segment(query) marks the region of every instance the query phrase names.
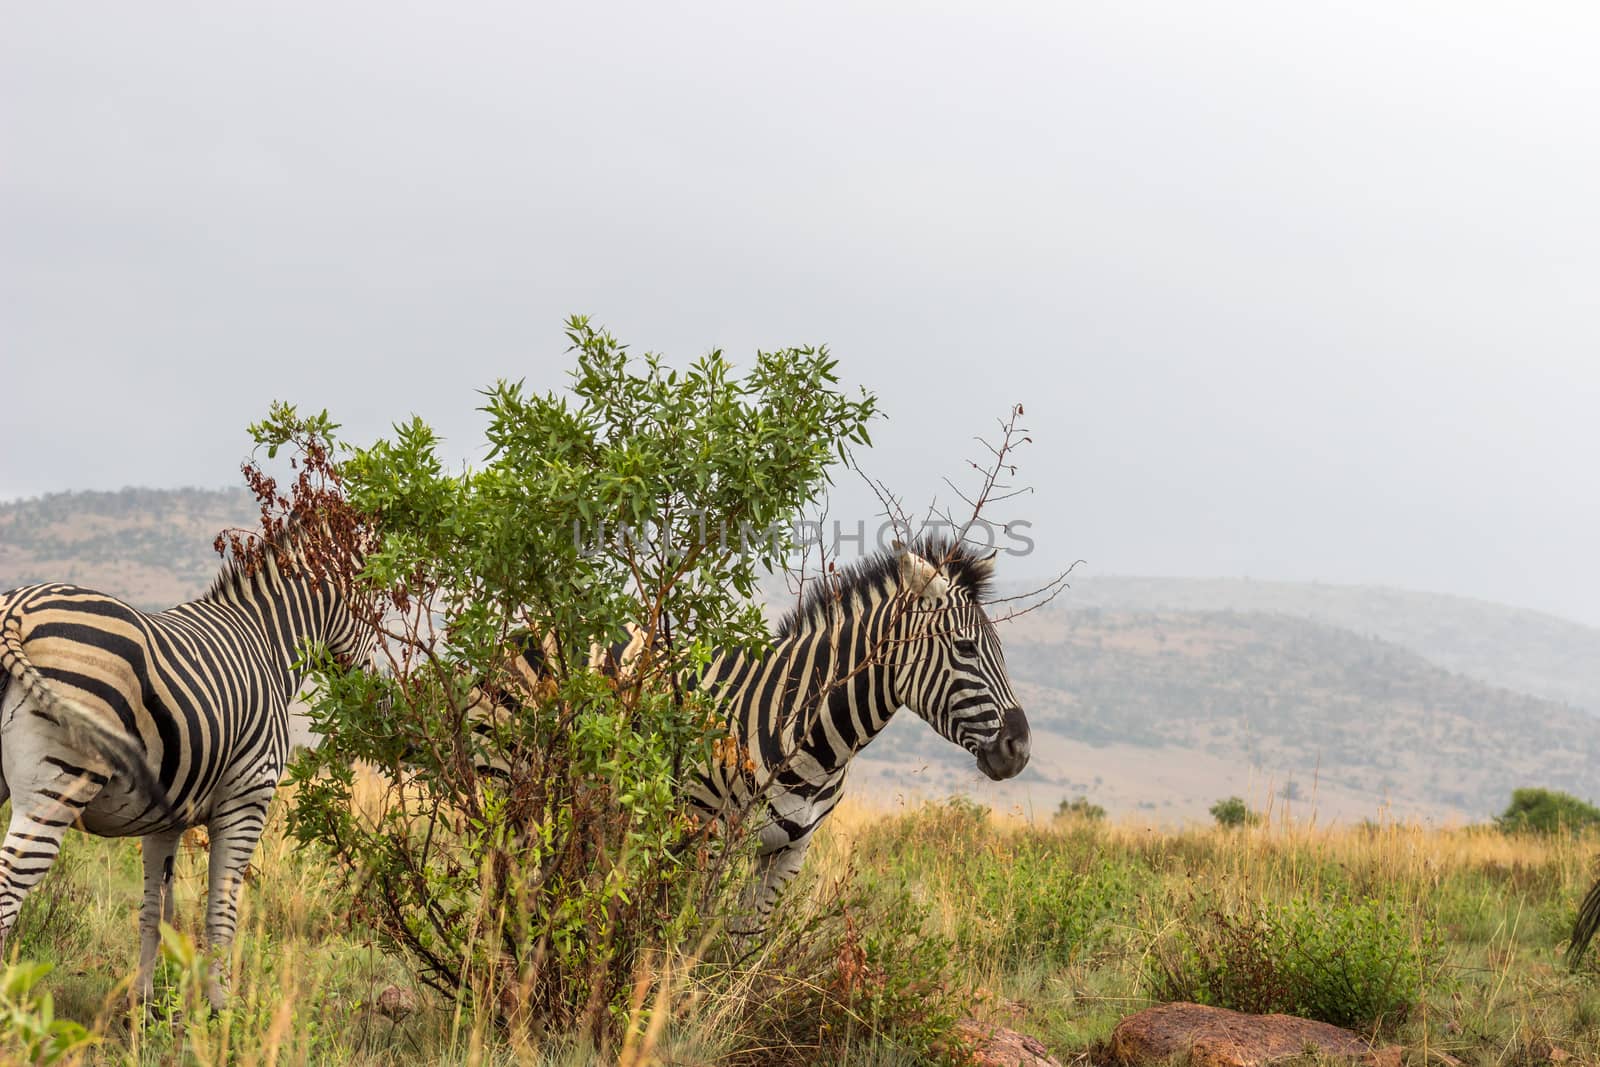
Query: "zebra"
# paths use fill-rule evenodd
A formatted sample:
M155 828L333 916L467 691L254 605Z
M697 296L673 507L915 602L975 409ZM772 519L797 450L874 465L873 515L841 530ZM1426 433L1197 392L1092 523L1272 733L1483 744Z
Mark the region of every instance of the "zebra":
M26 895L50 869L69 825L103 837L141 836L144 884L135 998L149 1001L161 923L173 920L171 887L176 849L185 829L203 823L210 833L206 939L213 954L205 988L214 1011L226 1005L221 969L237 925L237 892L265 825L268 807L290 752L288 706L303 681L300 660L306 644L319 641L342 663L363 662L376 638L372 627L358 620L350 593L309 563L307 527L298 521L281 532L258 566L227 560L205 596L158 613L146 614L109 595L66 583L20 587L0 596L0 799L12 799L12 813L0 855L0 953Z
M1600 928L1600 881L1597 881L1589 890L1579 908L1569 940L1567 956L1569 967L1576 971L1586 950Z
M756 869L740 903L737 935L758 933L788 883L799 873L815 832L842 798L851 759L882 731L899 708L908 707L943 737L973 754L977 768L993 781L1015 777L1029 763L1030 727L1008 678L997 630L981 606L993 577L995 553L981 557L961 543L926 538L913 548L901 544L842 570L831 583L815 585L777 628L771 646L759 656L738 649L718 651L702 673L681 678L685 691L696 689L722 707L742 758L712 760L689 771L683 786L693 807L708 820L752 812L758 835ZM481 686L468 713L475 740L473 761L480 773L503 778L511 765L492 745L498 726L518 711L518 700L534 692L549 650L530 640L512 659L512 686ZM635 653L642 636L634 630L628 648ZM606 669L614 671L620 658L614 649Z
M940 736L972 753L978 769L993 781L1013 778L1030 759L1030 727L1008 677L998 633L981 605L993 578L996 553L978 557L965 543L926 538L914 548L901 545L846 569L836 582L818 584L778 626L772 646L760 657L736 649L717 654L695 685L726 708L733 734L749 753L743 768L717 760L694 769L687 784L691 800L713 816L760 806L756 870L741 910L762 926L785 887L799 872L816 831L841 800L851 759L873 740L902 706L926 721Z

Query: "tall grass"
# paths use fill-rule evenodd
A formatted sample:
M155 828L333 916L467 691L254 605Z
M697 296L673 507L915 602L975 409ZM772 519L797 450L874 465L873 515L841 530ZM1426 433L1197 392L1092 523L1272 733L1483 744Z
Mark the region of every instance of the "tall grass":
M1394 958L1411 949L1437 957L1438 967L1360 1024L1384 1038L1483 1064L1539 1064L1559 1048L1578 1062L1600 1062L1600 970L1592 963L1569 974L1561 951L1575 908L1594 876L1597 839L1509 835L1478 829L1437 830L1397 823L1332 828L1277 821L1256 827L1153 830L1129 823L1067 819L1037 824L963 803L924 805L890 813L847 803L831 818L785 903L771 942L747 958L709 946L694 958L641 961L625 1039L609 1058L623 1064L912 1063L937 1053L956 1015L966 1013L1033 1033L1064 1059L1093 1051L1120 1017L1163 996L1160 960L1178 944L1217 934L1216 917L1331 916L1372 925L1355 934ZM30 902L8 951L57 965L38 986L53 993L55 1015L84 1022L101 1040L65 1062L103 1064L586 1064L594 1053L564 1035L498 1032L482 1015L427 994L371 942L331 867L284 836L280 801L246 886L231 968L234 1005L213 1018L197 998L205 853L186 842L177 866L178 925L158 974L156 1007L129 1026L124 1006L136 955L139 867L136 843L71 836L62 860Z

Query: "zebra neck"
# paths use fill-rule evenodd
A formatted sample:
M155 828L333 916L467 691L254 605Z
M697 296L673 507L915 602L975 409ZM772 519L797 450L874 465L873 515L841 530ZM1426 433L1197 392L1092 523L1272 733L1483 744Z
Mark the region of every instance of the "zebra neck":
M836 772L885 728L899 704L894 683L897 631L902 628L889 600L855 600L833 615L817 617L815 623L781 641L770 654L788 659L791 690L798 698L783 748L809 755L823 772Z
M242 613L263 636L266 652L274 666L281 669L284 684L290 692L299 689L305 671L296 666L303 657L306 642L324 640L332 601L320 584L304 572L287 578L274 563L269 563L253 575L228 584L214 600L231 606Z

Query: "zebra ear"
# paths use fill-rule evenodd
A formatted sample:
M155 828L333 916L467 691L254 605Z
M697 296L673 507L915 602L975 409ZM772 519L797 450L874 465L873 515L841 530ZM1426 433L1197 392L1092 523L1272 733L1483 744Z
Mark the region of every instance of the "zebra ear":
M897 557L900 583L903 588L916 595L926 603L939 601L947 594L949 585L948 580L934 565L896 541L894 546Z

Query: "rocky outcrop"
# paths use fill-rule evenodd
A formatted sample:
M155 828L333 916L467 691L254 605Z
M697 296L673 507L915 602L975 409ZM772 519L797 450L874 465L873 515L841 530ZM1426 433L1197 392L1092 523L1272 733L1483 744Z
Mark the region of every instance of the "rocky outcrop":
M955 1030L971 1054L973 1067L1062 1067L1060 1061L1053 1057L1039 1041L1016 1031L971 1019L958 1022Z
M1131 1067L1168 1063L1187 1054L1189 1067L1261 1067L1313 1053L1326 1057L1347 1057L1351 1062L1380 1067L1400 1067L1401 1057L1399 1048L1375 1049L1356 1033L1329 1024L1285 1015L1250 1015L1198 1004L1172 1003L1149 1008L1121 1021L1112 1034L1109 1051L1116 1062Z

